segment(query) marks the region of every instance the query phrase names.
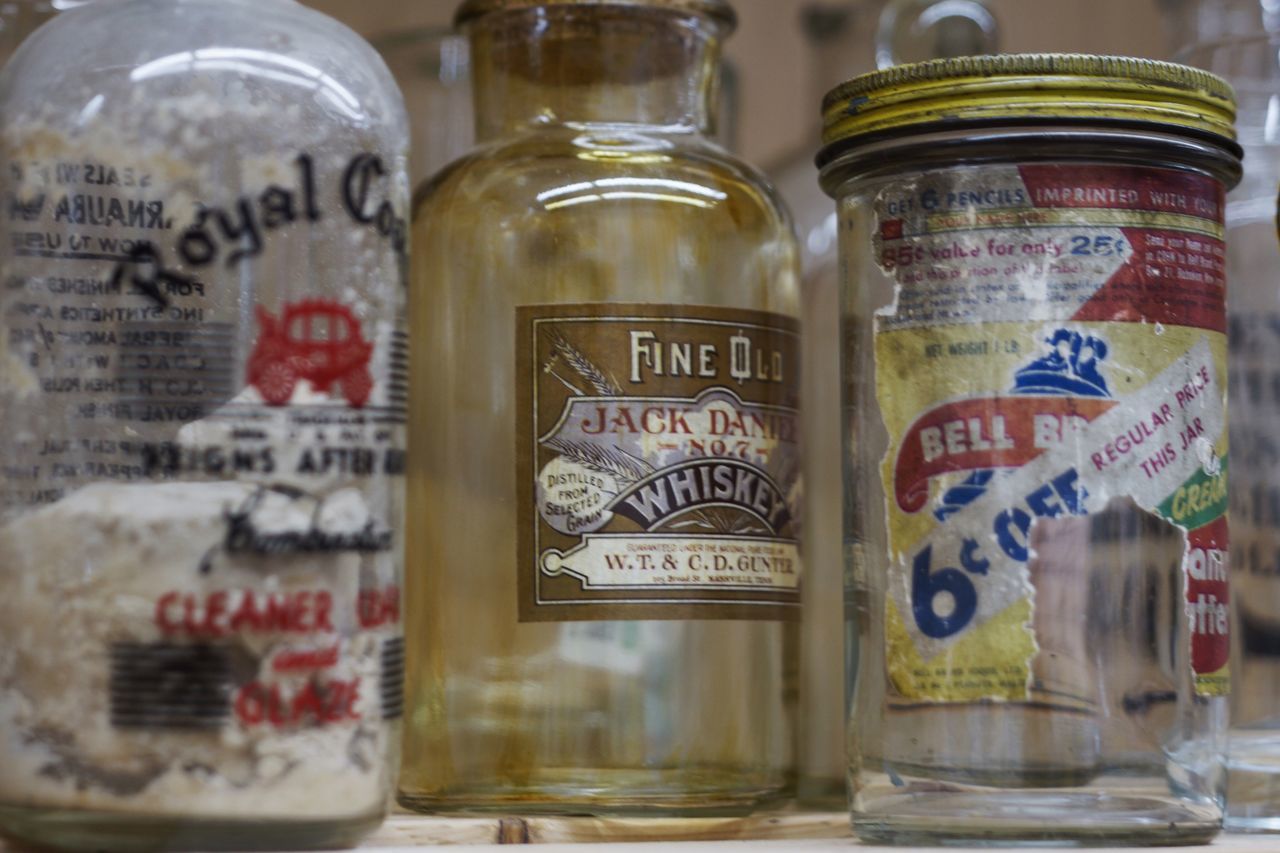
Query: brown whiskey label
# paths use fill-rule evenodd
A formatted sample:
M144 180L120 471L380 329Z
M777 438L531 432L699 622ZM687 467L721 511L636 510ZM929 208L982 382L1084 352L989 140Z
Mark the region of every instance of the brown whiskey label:
M792 318L764 312L693 306L590 304L519 307L517 313L518 596L521 622L620 619L787 619L798 617L800 568L797 542L799 527L798 323Z

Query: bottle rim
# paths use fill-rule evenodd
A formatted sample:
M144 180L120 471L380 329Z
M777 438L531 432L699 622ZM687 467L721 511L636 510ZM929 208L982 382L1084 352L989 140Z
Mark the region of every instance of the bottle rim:
M736 12L727 0L464 0L455 15L454 26L461 27L492 13L561 6L594 7L634 7L656 9L667 9L701 15L714 20L728 31L735 29L737 24Z

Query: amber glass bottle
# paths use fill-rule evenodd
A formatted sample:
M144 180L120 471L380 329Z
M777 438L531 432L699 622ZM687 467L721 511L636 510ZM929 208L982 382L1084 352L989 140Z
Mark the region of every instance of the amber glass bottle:
M788 218L763 178L710 141L720 42L733 26L733 11L721 0L469 1L458 14L472 41L480 148L418 191L413 237L419 257L411 289L413 335L409 627L411 714L400 800L424 811L487 808L583 813L741 813L783 793L791 777L792 733L784 681L798 604L797 253Z

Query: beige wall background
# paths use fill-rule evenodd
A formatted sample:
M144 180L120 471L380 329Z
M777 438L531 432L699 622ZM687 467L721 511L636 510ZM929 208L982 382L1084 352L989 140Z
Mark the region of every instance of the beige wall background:
M816 149L819 105L812 93L821 86L800 25L801 11L814 0L733 0L742 23L728 45L728 52L737 65L742 83L739 146L745 158L766 166L803 149ZM1164 58L1168 51L1167 34L1155 0L990 0L1001 25L1003 50L1106 53ZM308 0L312 5L339 18L367 36L383 35L405 28L448 24L457 0Z

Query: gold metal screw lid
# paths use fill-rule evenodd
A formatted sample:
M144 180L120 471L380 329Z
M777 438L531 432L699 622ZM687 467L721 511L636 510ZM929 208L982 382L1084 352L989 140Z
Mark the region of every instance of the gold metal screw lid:
M661 9L670 9L698 14L714 19L730 31L737 26L737 15L728 0L464 0L455 16L455 24L460 26L492 13L497 12L560 6L601 7L635 7Z
M1225 80L1196 68L1144 59L1065 54L1029 54L954 58L894 67L860 76L832 90L824 100L824 144L831 145L886 131L903 130L915 126L1011 120L1127 122L1164 125L1235 139L1236 100L1233 89Z

